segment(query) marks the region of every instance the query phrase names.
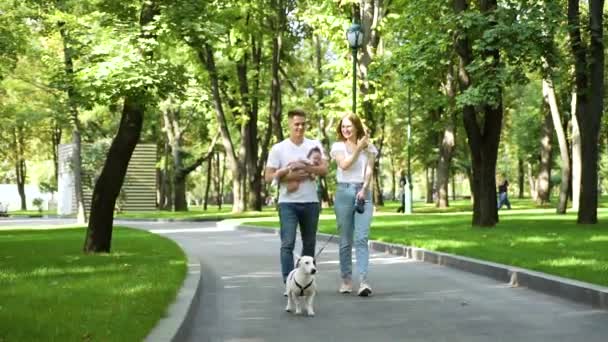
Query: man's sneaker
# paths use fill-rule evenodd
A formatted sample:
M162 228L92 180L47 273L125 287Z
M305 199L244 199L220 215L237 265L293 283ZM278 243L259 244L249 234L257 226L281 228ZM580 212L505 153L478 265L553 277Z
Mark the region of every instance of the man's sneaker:
M341 285L339 289L339 293L345 294L353 292L352 291L352 283L353 282L344 280Z
M372 290L370 286L366 283L364 282L360 284L360 287L358 291L358 296L365 297L369 296L372 294Z

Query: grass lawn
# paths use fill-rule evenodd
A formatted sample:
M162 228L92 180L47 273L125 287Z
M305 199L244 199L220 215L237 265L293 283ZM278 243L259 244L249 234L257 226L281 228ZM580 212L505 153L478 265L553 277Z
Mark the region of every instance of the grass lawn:
M186 273L187 262L180 248L169 239L143 231L117 227L113 234L112 253L100 255L84 255L81 251L84 239L84 230L79 228L48 230L10 230L0 231L0 341L141 341L165 313L166 308L173 301Z
M17 210L13 211L9 211L8 213L10 216L27 217L40 217L48 215L56 215L56 211L55 210L51 211L47 210L40 211L36 210Z
M596 225L576 225L576 213L564 215L555 215L555 209L514 209L531 207L527 203L515 204L512 211L500 210L500 222L495 228L471 228L471 211L439 213L424 213L423 207L415 206L415 214L407 216L395 214L389 207L379 211L375 214L370 235L370 239L413 246L517 266L601 285L608 287L608 209L600 208L598 212L600 223ZM326 233L336 233L335 221L331 209L324 209L320 222L319 231ZM246 223L259 226L278 227L278 219L264 220L260 219Z
M240 218L272 216L276 215L276 211L274 207L264 207L262 212L251 211L235 214L231 213L232 207L228 205L219 210L215 206L210 206L206 211L201 207L190 207L188 212L178 212L158 210L154 211L128 212L118 213L114 218L121 219L154 219L158 218L169 219L189 219L212 220L220 220L228 218Z

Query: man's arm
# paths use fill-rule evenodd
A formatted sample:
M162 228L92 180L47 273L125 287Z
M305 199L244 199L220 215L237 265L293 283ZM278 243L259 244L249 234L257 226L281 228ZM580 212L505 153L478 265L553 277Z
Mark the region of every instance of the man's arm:
M285 167L277 169L278 168L267 167L265 170L265 182L272 182L273 179L276 178L278 179L280 183L292 180L301 180L310 177L310 172L305 169L293 170L291 166L289 165Z
M319 176L325 176L328 172L328 162L324 159L317 165L309 164L302 169L308 173Z

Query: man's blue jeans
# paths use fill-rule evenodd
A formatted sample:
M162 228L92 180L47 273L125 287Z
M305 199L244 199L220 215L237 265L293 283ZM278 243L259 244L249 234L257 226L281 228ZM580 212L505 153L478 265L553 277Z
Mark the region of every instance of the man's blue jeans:
M510 208L511 210L511 205L506 192L500 192L498 198L499 196L497 207L497 209L501 209L502 205L505 204L509 210Z
M314 257L315 251L316 235L318 224L320 209L320 204L314 202L310 203L279 203L280 231L281 245L280 252L281 270L284 283L288 275L294 269L293 252L295 244L297 228L299 224L302 242L302 256L310 256Z
M353 238L355 247L357 267L360 279L363 283L367 281L369 259L368 240L373 211L371 192L368 190L365 206L365 210L362 214L354 212L356 194L361 188L362 184L358 183L338 183L336 193L334 206L338 230L340 235L339 253L341 276L343 280L352 280L352 254Z

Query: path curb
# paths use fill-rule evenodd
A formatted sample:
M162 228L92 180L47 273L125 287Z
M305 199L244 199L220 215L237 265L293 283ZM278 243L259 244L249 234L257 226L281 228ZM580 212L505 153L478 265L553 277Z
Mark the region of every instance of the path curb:
M157 324L147 336L145 341L150 342L185 341L192 328L192 323L200 300L201 282L202 277L200 260L196 257L188 253L182 248L187 257L188 267L186 276L183 284L177 295L175 300L168 308L166 314Z
M413 260L422 261L453 268L483 276L507 283L512 287L525 287L540 292L552 295L573 301L586 304L596 308L608 309L608 288L597 285L512 266L465 257L447 253L431 251L421 248L388 243L370 240L369 244L370 248L376 251L398 256L402 256ZM237 225L235 229L261 233L268 233L278 235L278 229L272 228L266 228L247 225ZM331 234L317 233L318 237L325 241L330 238Z

